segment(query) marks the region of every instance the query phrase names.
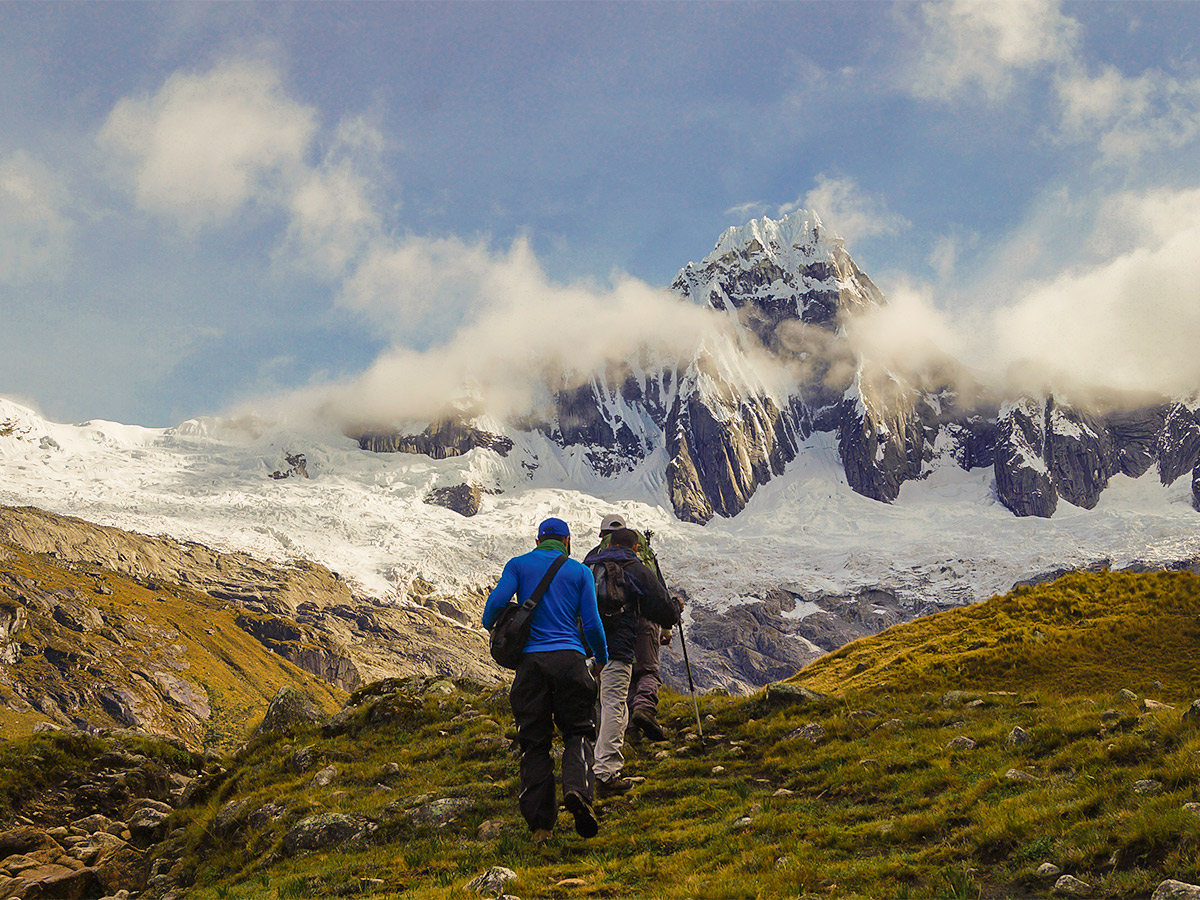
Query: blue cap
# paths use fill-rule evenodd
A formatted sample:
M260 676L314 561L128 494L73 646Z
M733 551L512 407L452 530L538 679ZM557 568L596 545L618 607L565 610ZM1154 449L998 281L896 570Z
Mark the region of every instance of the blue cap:
M550 517L541 522L538 529L538 539L540 540L546 537L554 536L561 537L570 537L570 531L566 522L558 518Z

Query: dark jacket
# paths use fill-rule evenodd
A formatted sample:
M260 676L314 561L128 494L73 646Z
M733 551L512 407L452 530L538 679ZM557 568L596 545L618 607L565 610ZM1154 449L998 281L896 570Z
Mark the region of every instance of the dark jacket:
M629 577L634 601L628 604L623 614L613 617L602 617L609 658L617 661L630 662L634 661L639 617L642 616L664 627L670 627L678 623L680 610L676 602L672 600L657 575L638 558L634 551L621 547L609 547L590 553L584 560L585 565L607 561L618 562Z

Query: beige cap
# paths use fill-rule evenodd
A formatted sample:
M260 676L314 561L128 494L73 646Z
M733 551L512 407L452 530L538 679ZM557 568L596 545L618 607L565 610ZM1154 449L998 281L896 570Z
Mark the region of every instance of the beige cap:
M624 519L619 515L611 514L604 517L601 522L600 529L601 534L622 529L627 527Z

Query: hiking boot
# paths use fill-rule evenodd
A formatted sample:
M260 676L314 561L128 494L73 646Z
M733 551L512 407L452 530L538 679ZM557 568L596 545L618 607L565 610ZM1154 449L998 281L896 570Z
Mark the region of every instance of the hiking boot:
M665 741L667 737L653 715L649 713L639 711L632 714L632 724L638 728L648 739L654 742Z
M546 829L535 829L532 834L532 841L535 846L542 846L551 840L553 836L553 832Z
M591 804L579 791L570 791L565 795L564 802L567 809L574 817L575 830L581 837L588 838L594 837L598 832L598 820Z
M598 797L618 796L626 793L634 787L634 783L631 779L619 776L614 776L607 779L598 778L596 781L596 792Z

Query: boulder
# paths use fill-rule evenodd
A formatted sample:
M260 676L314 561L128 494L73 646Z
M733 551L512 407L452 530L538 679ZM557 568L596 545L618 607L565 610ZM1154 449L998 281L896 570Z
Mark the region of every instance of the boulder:
M1200 900L1200 886L1175 880L1168 879L1159 884L1152 895L1151 900Z
M294 687L285 686L280 688L271 700L263 720L254 731L253 736L257 736L287 730L297 726L315 724L324 718L323 713L310 698Z
M812 707L821 707L828 704L830 698L826 695L802 686L788 682L776 682L767 686L764 699L771 705L782 705Z
M4 832L0 832L0 859L17 854L27 854L41 850L53 850L61 852L62 848L56 840L45 832L33 826L19 826Z
M281 805L271 803L258 806L247 818L247 826L256 831L261 831L269 824L283 818L287 813L287 809Z
M1200 698L1192 702L1186 711L1182 714L1182 721L1187 725L1194 728L1200 726Z
M376 830L375 824L364 817L339 813L325 813L309 817L302 820L285 834L283 841L283 849L289 856L301 851L320 850L357 841Z
M339 774L339 770L337 766L332 764L317 772L311 781L311 786L316 787L325 787L329 785L336 779Z
M238 830L243 819L245 813L251 802L249 799L235 799L227 802L220 807L213 819L211 828L218 836L226 836Z
M149 807L144 807L137 810L129 817L128 826L134 842L141 846L147 846L160 840L165 836L169 812Z
M977 744L974 740L966 736L960 735L948 742L945 749L950 750L971 750L976 748Z

